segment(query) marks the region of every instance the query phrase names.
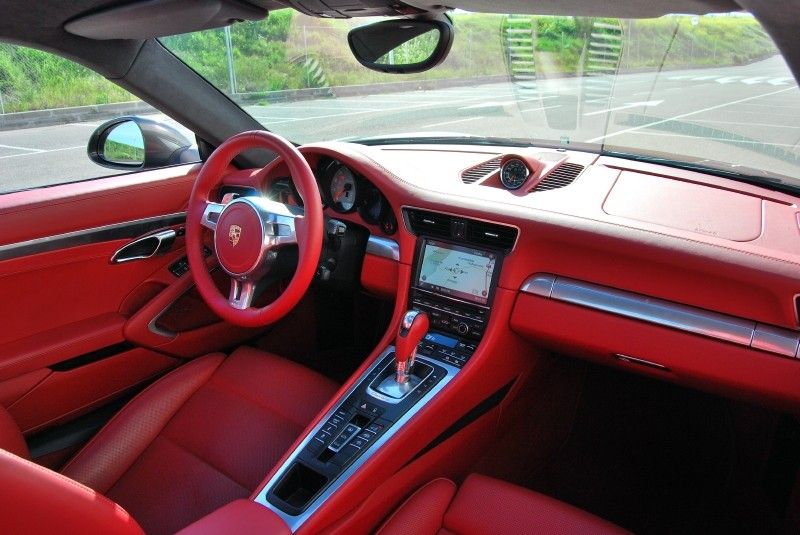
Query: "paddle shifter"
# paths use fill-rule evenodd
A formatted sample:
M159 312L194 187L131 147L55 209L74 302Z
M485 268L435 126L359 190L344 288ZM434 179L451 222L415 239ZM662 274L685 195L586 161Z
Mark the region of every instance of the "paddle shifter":
M415 360L418 345L427 333L429 328L429 321L426 313L412 310L406 313L401 324L395 343L396 381L399 384L404 384L408 382Z

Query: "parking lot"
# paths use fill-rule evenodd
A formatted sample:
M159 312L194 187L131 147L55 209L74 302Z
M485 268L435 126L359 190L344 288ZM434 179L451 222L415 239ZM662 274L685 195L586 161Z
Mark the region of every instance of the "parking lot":
M740 164L800 178L797 161L800 136L800 93L779 56L746 66L662 72L624 74L606 80L583 78L539 79L534 90L512 82L386 93L336 98L334 89L330 98L246 107L247 111L268 128L298 143L316 141L402 134L460 134L561 142L565 146L604 145L607 150L658 151ZM86 141L100 122L83 122L0 132L0 192L100 176L113 173L90 162L86 154ZM586 98L588 83L606 83L606 98ZM172 122L167 117L157 115L153 118Z

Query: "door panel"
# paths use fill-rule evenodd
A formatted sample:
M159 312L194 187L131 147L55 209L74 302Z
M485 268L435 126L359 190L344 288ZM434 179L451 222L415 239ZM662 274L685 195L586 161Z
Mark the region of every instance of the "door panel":
M149 309L164 310L193 288L191 274L176 276L168 268L185 256L184 224L185 210L198 166L188 165L0 195L0 302L0 401L28 434L71 419L126 392L189 358L235 344L254 332L234 329L214 317L206 318L201 329L190 328L174 337L159 337L156 343L140 344L136 337L126 338L126 322ZM179 235L168 252L150 258L121 263L110 263L111 256L119 249L145 233L171 227ZM190 300L180 304L180 314L205 316L204 304Z

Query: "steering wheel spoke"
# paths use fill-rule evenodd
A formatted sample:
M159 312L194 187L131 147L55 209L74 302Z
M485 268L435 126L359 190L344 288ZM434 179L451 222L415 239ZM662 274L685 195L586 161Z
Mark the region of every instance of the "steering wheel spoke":
M201 225L215 232L220 215L225 205L220 203L211 202L207 202L201 219Z
M255 281L248 279L241 280L231 277L231 286L228 301L231 307L240 310L244 310L250 307L254 298L256 283Z
M267 247L271 248L298 243L297 223L298 219L302 219L304 212L303 208L284 204L269 200L263 199L259 199L258 203L261 208L261 212L266 238L268 242Z

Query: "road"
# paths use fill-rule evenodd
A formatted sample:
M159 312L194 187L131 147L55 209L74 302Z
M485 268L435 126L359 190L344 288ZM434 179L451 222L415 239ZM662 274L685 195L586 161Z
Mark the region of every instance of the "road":
M473 135L555 141L572 148L590 147L633 152L646 151L711 159L761 169L800 178L800 92L782 60L776 57L745 66L705 69L623 74L614 77L539 79L535 92L514 82L314 100L246 107L247 111L272 130L298 143L408 133ZM87 160L85 145L97 123L75 123L63 125L0 132L0 192L112 174ZM165 116L153 116L171 123Z

